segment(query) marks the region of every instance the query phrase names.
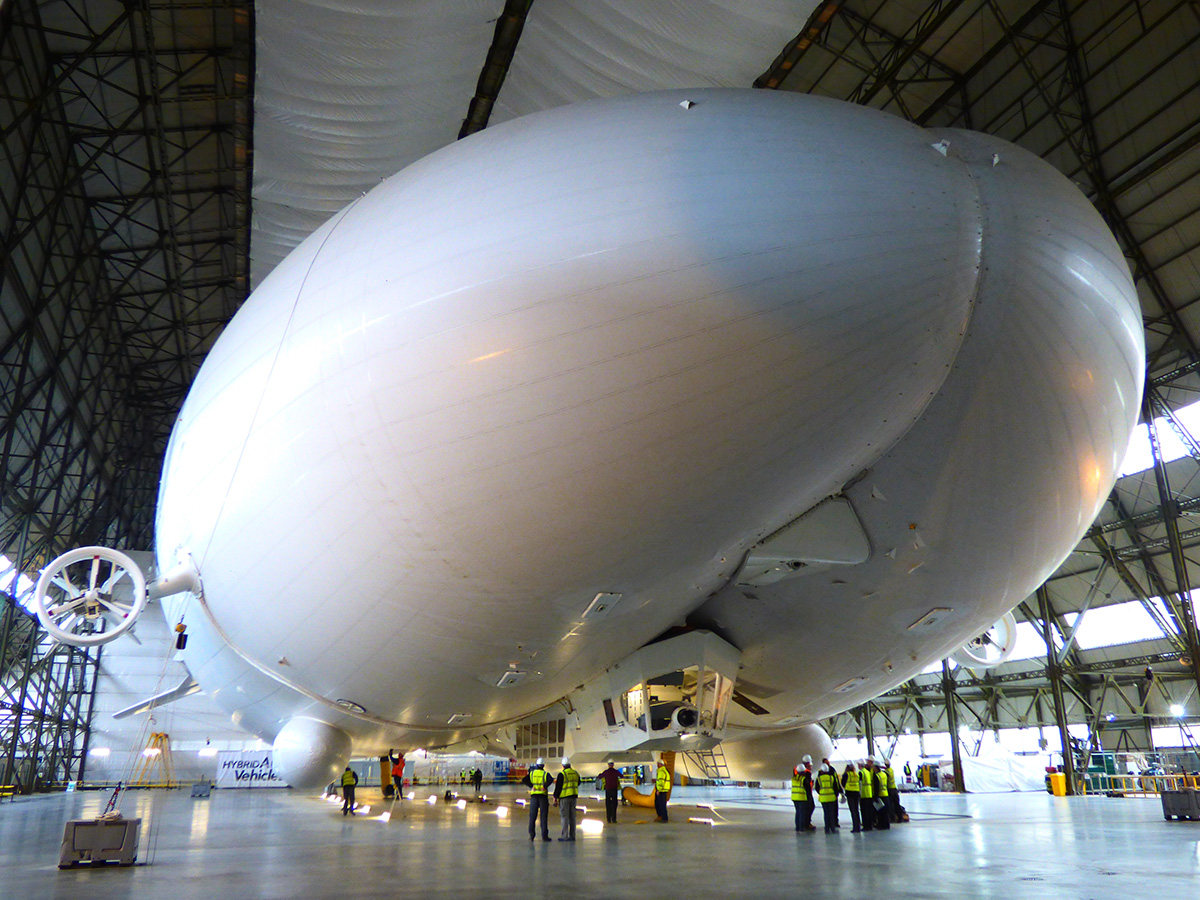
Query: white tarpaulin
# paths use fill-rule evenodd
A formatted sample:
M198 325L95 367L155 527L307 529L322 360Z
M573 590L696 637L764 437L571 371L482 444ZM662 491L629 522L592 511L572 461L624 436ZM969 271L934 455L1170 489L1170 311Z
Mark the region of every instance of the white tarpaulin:
M1048 755L1018 756L997 748L978 757L962 756L964 787L969 793L984 793L1038 791L1045 791L1045 768L1048 763ZM942 757L939 761L939 774L944 779L953 779L953 765L950 757Z
M256 286L292 248L342 207L404 167L457 138L485 62L505 0L257 0L256 7L256 57L251 259L251 283ZM532 6L492 116L493 123L579 100L679 87L718 86L748 88L804 26L817 0L548 0Z
M271 750L259 751L223 751L219 753L216 784L217 788L284 788L288 786L274 771Z

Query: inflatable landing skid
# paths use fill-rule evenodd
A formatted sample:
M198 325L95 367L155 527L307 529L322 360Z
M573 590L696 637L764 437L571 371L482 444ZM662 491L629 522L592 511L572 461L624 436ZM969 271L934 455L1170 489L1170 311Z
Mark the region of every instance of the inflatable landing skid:
M655 799L656 791L652 790L650 794L644 794L634 787L630 786L623 789L622 794L625 803L631 806L645 808L655 808Z

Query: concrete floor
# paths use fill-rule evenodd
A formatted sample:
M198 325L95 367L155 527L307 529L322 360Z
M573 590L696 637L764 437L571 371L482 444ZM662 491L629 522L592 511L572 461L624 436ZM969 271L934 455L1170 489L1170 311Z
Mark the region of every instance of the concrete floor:
M652 810L620 809L620 823L572 843L529 843L524 811L512 803L519 793L491 795L511 809L507 819L496 815L497 803L456 808L442 803L404 802L383 822L378 790L359 793L373 807L369 816L344 818L333 804L283 791L214 791L211 800L192 800L186 791L131 792L119 804L124 815L144 817L138 867L59 870L57 864L64 820L94 816L103 809L108 795L92 792L21 799L0 805L0 897L9 900L132 898L136 900L266 900L351 900L355 898L680 898L684 897L949 898L973 900L1182 898L1200 896L1200 823L1164 821L1158 799L1054 798L1044 794L906 796L912 822L883 833L795 834L791 806L783 790L676 788L668 825L652 824ZM603 805L585 794L586 818L603 820ZM716 826L687 822L689 817L714 818ZM716 811L690 805L711 802Z

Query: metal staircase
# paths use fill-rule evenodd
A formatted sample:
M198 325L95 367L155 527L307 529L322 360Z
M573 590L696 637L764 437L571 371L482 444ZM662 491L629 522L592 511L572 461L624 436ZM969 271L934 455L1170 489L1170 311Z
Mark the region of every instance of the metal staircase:
M694 777L691 772L693 764L700 772L702 778L716 782L731 781L730 774L722 747L719 745L711 750L683 751L682 755L689 777Z

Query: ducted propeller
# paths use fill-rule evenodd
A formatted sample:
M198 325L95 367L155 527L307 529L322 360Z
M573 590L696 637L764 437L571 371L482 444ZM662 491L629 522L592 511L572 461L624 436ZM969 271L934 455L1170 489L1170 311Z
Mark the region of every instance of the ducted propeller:
M952 658L961 665L976 668L987 668L1000 664L1009 658L1015 649L1017 630L1015 617L1010 611L985 632L964 644L959 650L952 654Z
M60 642L81 647L97 646L111 641L128 632L145 607L147 600L146 581L141 569L129 556L110 548L91 546L69 551L59 556L44 568L36 584L33 602L35 612L48 633Z

